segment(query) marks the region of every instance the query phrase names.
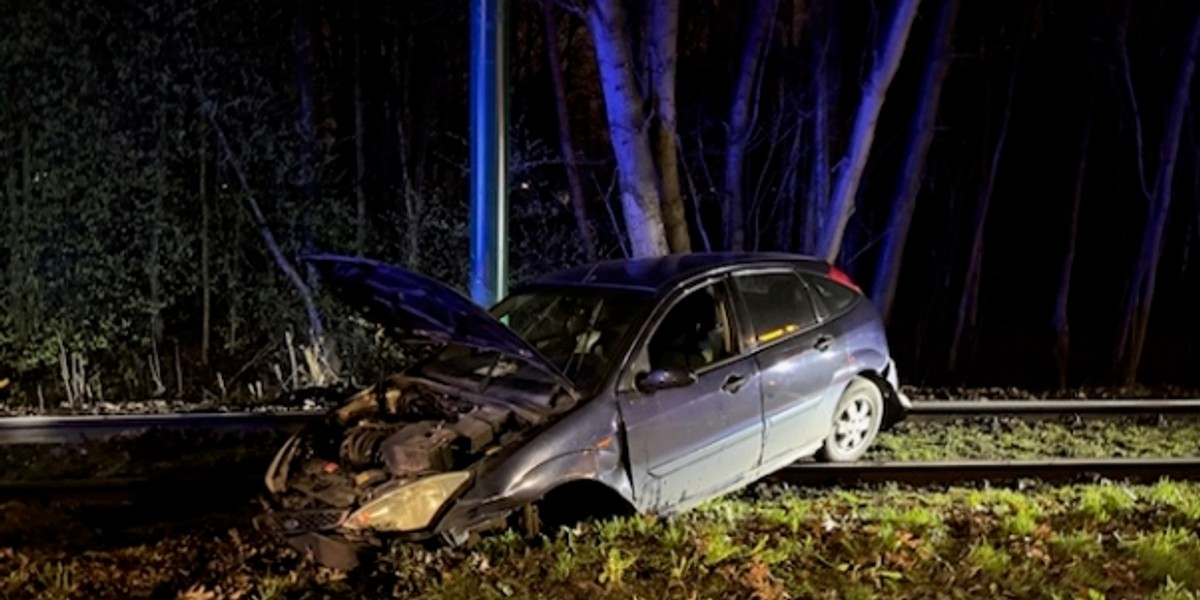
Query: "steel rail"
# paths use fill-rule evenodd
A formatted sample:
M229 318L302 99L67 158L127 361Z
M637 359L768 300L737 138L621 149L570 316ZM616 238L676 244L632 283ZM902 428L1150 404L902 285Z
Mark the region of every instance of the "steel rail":
M260 488L265 490L262 474L240 473L212 473L194 476L151 478L147 477L9 481L0 482L0 503L8 501L34 502L41 501L67 501L85 504L134 504L147 505L162 504L195 506L210 505L214 507L240 503L244 504L253 500Z
M1101 479L1152 482L1165 477L1178 480L1200 480L1200 458L1006 460L994 461L972 460L920 462L796 463L771 475L764 480L803 486L820 486L891 482L917 486L1034 480L1050 482L1093 481ZM184 477L34 481L0 481L0 501L65 500L83 502L136 503L226 503L239 500L247 502L264 490L262 475L243 471L237 472L216 472Z
M1095 400L979 400L975 401L937 400L913 401L911 410L908 414L909 419L922 421L977 417L1010 416L1029 419L1075 416L1091 418L1098 417L1118 417L1169 415L1185 415L1200 416L1200 399Z
M88 440L102 440L114 437L135 435L156 429L199 429L230 432L297 429L322 417L325 413L309 411L283 412L174 413L162 414L35 416L0 417L0 445L23 444L52 444L73 443Z
M154 429L204 429L216 431L295 430L322 417L324 413L315 411L291 411L287 412L223 412L108 415L24 416L0 417L0 445L15 444L57 444L135 435ZM1106 400L997 400L965 401L949 400L915 401L906 419L916 421L932 421L999 416L1010 416L1032 420L1059 417L1077 416L1081 418L1162 415L1187 415L1200 416L1200 399Z

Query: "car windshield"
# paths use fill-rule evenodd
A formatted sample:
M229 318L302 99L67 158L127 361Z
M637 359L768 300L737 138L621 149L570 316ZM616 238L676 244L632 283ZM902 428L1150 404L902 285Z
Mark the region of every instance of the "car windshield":
M615 361L625 334L651 304L650 294L629 291L588 288L544 288L512 295L490 310L491 314L515 332L562 371L580 389L588 387Z

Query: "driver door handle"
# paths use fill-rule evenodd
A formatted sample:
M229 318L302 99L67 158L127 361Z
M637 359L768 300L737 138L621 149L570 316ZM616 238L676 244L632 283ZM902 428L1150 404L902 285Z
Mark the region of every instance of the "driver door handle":
M829 335L822 335L817 338L814 344L814 348L818 350L823 352L829 350L832 344L833 337Z
M738 392L748 380L748 377L738 374L730 374L725 380L721 387L722 390L730 394L734 394Z

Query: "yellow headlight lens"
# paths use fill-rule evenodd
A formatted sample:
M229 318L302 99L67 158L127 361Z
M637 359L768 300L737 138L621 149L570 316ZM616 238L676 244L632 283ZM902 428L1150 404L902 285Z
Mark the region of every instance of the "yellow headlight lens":
M427 527L440 509L472 476L467 472L450 472L427 477L394 489L364 505L349 516L343 526L350 529L372 529L382 531L412 531Z

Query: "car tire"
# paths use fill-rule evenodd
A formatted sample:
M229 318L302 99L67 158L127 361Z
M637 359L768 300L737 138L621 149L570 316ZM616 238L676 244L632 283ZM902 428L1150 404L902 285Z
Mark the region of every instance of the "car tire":
M835 408L831 429L816 457L821 462L852 462L861 458L873 442L880 429L884 414L884 405L881 391L877 385L865 378L856 377L847 387L839 399Z

